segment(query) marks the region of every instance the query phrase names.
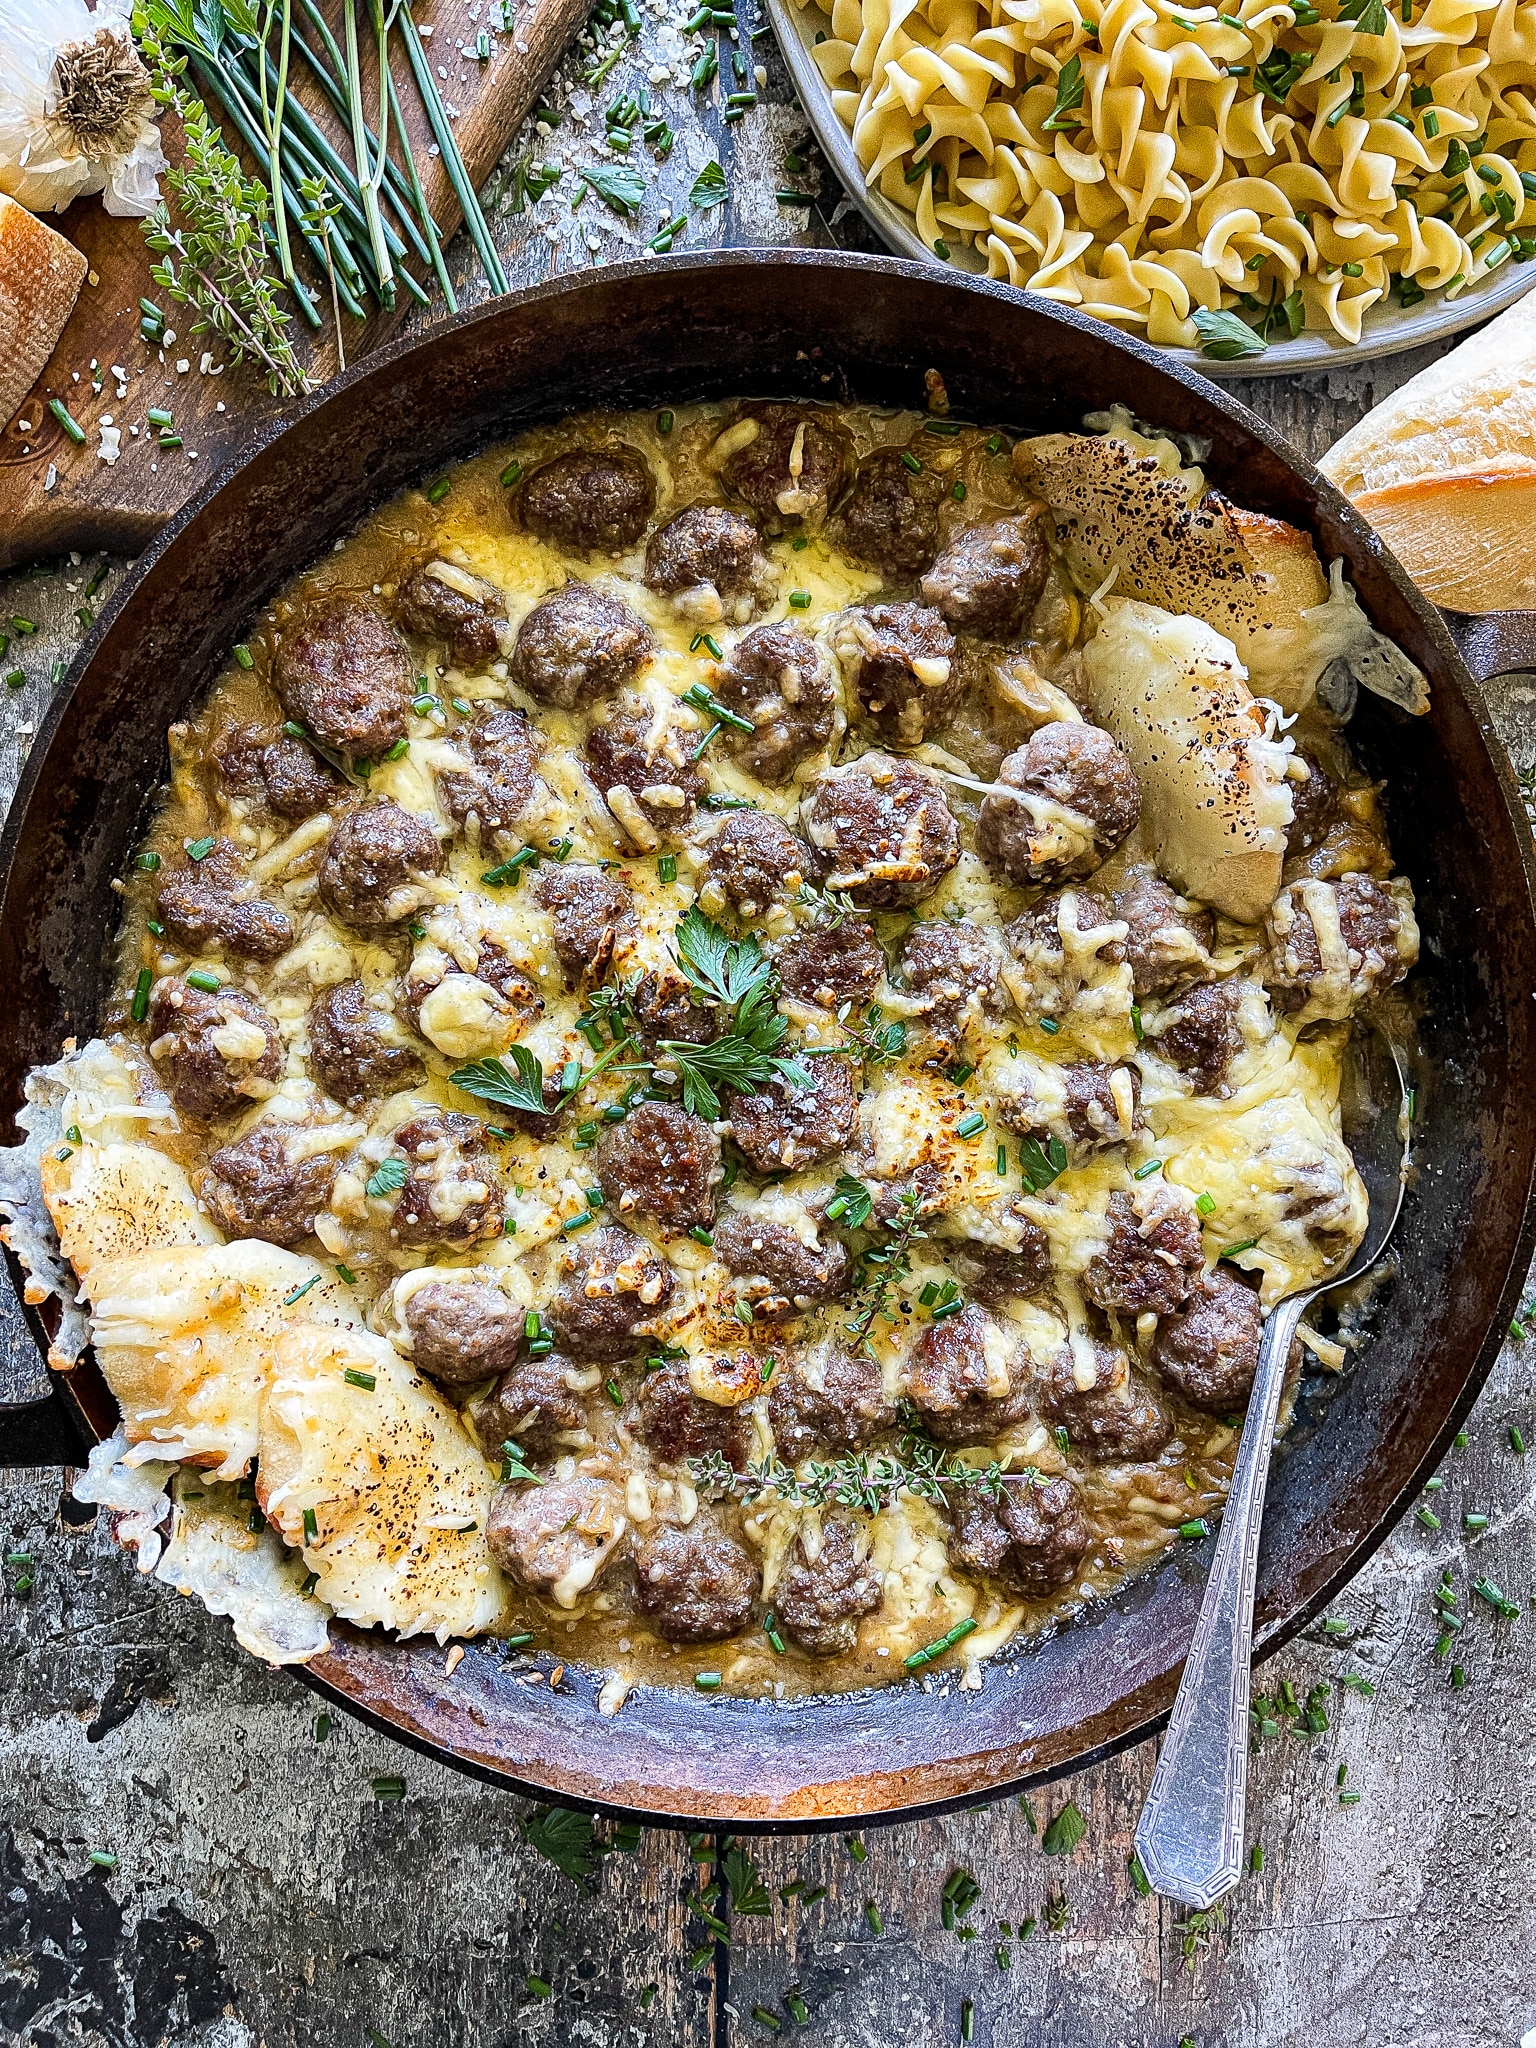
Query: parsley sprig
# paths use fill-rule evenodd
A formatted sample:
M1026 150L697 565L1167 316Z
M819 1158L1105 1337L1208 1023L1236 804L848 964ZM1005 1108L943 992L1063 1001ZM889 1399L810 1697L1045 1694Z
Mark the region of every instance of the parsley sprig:
M677 926L674 937L677 964L690 986L705 1005L730 1013L727 1031L707 1045L669 1039L658 1042L662 1068L675 1073L682 1086L684 1105L690 1112L711 1118L720 1115L722 1088L747 1093L762 1089L778 1076L798 1090L814 1085L804 1068L780 1052L788 1026L777 1008L778 976L755 935L735 940L692 905Z

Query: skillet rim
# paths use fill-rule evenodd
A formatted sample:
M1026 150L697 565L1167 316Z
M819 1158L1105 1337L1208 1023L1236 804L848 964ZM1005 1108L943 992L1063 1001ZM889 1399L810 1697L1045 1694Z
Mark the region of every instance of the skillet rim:
M768 248L706 252L606 266L598 271L552 279L446 319L418 338L403 338L358 363L326 388L262 423L241 455L214 475L139 556L81 648L38 727L0 837L0 917L6 916L15 854L26 830L33 798L68 708L124 609L163 558L230 484L284 436L299 432L320 411L415 353L439 348L447 337L498 319L509 306L522 308L658 274L755 270L878 272L940 291L978 294L1041 317L1132 358L1262 445L1297 480L1315 522L1332 526L1353 558L1370 560L1418 622L1436 658L1435 688L1450 683L1470 717L1498 788L1519 858L1528 932L1536 936L1536 848L1513 774L1478 686L1468 673L1442 620L1354 507L1275 429L1222 388L1145 344L1031 293L895 258L856 256L837 251ZM871 1826L924 1817L985 1803L1101 1761L1164 1726L1168 1707L1157 1708L1093 1747L1034 1771L945 1797L884 1805L872 1812L856 1803L766 1814L733 1810L755 1795L731 1792L729 1812L658 1810L552 1785L459 1755L444 1742L405 1726L309 1667L296 1667L306 1686L399 1743L493 1785L551 1802L641 1819L652 1826L728 1825L734 1832L825 1831L857 1817ZM1475 1352L1452 1407L1419 1462L1319 1591L1261 1634L1254 1656L1265 1658L1308 1626L1384 1541L1472 1408L1498 1354L1536 1242L1536 1161L1533 1155L1495 1313ZM441 460L456 461L475 444L472 435ZM42 1328L35 1310L26 1310L35 1337ZM1116 1704L1122 1712L1133 1693L1120 1693Z

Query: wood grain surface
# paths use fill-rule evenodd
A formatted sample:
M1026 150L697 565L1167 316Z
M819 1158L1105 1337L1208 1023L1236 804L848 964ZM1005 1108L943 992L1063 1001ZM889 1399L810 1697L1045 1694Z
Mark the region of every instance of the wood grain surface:
M150 278L151 255L137 220L113 218L91 197L48 219L83 251L91 268L76 307L35 390L0 434L0 567L71 547L139 548L219 469L239 456L255 428L283 412L286 402L271 397L255 364L230 365L219 338L191 335L192 309L177 306ZM587 11L589 0L515 0L510 31L502 33L500 0L434 0L419 10L426 49L463 158L477 188L493 169ZM426 200L445 241L462 219L397 32L391 44L398 95ZM295 310L288 329L305 370L324 383L339 367L325 283L294 237L297 272L323 303L323 327L312 331ZM354 362L393 334L415 302L401 289L393 312L376 309L364 321L341 315L345 358ZM347 165L354 163L348 134L295 49L289 75L295 90ZM151 297L165 312L175 343L157 350L140 339L140 297ZM377 72L364 9L360 29L364 103L376 128ZM144 416L150 407L171 407L183 448L164 451ZM180 122L173 110L161 120L162 145L173 165L183 156ZM105 420L121 428L121 456L113 465L101 460L99 426ZM76 445L46 407L61 398L88 437ZM447 307L429 269L413 258L410 267L440 315ZM323 9L340 41L341 0L327 0ZM491 55L482 63L473 53L480 29L489 32ZM296 27L314 47L318 40L296 7ZM101 391L93 390L92 362L104 369ZM234 148L238 139L224 118L224 140Z
M681 1835L650 1831L583 1892L523 1839L529 1804L420 1759L345 1721L316 1741L316 1704L292 1674L268 1672L235 1649L227 1624L133 1572L51 1469L0 1473L0 1553L33 1552L35 1590L19 1599L15 1564L0 1577L0 2048L564 2048L743 2048L794 2039L809 2048L945 2048L960 2041L964 2000L981 2048L1445 2048L1513 2048L1536 2022L1536 1813L1529 1768L1536 1721L1536 1343L1509 1343L1444 1475L1437 1532L1407 1518L1335 1608L1343 1636L1316 1630L1260 1668L1258 1689L1319 1695L1329 1725L1305 1741L1282 1729L1253 1758L1250 1835L1265 1857L1217 1919L1197 1922L1137 1892L1125 1860L1156 1752L1150 1743L1033 1795L1031 1823L1014 1801L866 1833L862 1863L839 1836L748 1843L770 1896L768 1916L726 1910L724 1944L687 1905L715 1873ZM805 132L778 61L757 46L768 73L760 107L728 129L719 103L668 95L678 143L635 224L570 212L557 193L528 217L492 212L509 274L518 282L633 252L716 156L732 184L727 205L691 221L689 246L775 241L870 245L813 162L792 183L826 195L810 213L774 203ZM0 621L21 614L38 627L9 648L25 682L0 696L0 801L8 796L61 664L124 566L91 556L0 579ZM1426 359L1420 355L1292 384L1254 383L1239 393L1314 456ZM1492 692L1497 726L1520 769L1536 765L1536 681L1511 677ZM577 51L562 69L557 160L577 165L594 145L577 105L587 56ZM981 1885L968 1940L943 1925L942 1888L960 1866ZM1432 1590L1448 1568L1466 1625L1442 1658ZM665 27L648 15L638 50L612 77L614 92L644 83ZM1073 1850L1047 1855L1040 1837L1070 1799L1087 1825ZM1483 1572L1522 1606L1519 1620L1501 1620L1469 1588ZM399 1773L404 1799L380 1802L373 1778ZM1482 1535L1461 1534L1469 1510L1490 1516Z

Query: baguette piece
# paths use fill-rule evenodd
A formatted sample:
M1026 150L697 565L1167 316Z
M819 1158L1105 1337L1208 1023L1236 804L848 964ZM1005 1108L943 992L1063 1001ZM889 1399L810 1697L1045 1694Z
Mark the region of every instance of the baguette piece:
M1360 493L1355 502L1423 591L1435 604L1467 613L1536 609L1536 553L1530 541L1536 530L1536 455L1508 452L1491 458L1473 470L1443 472Z
M67 239L7 196L0 195L0 424L9 424L46 366L73 309L88 271L86 259Z

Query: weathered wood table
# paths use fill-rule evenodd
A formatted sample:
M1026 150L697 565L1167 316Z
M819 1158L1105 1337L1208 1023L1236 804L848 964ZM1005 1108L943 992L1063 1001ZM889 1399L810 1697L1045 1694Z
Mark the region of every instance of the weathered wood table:
M1250 1780L1253 1870L1224 1910L1191 1918L1139 1893L1128 1866L1132 1828L1154 1764L1151 1744L1044 1791L934 1823L748 1843L763 1891L711 1892L722 1844L654 1830L604 1856L590 1890L563 1875L524 1835L529 1805L407 1754L342 1719L329 1728L300 1684L240 1654L225 1623L132 1572L51 1469L0 1472L0 1537L6 1554L0 1615L0 2043L128 2047L510 2048L513 2043L732 2045L792 2036L821 2048L976 2041L1006 2048L1289 2048L1326 2040L1375 2048L1512 2048L1536 2021L1536 1831L1529 1755L1536 1744L1536 1341L1508 1346L1434 1497L1438 1530L1407 1518L1322 1627L1263 1666L1257 1685L1277 1701ZM817 163L769 37L742 45L761 102L732 126L720 118L729 74L702 97L676 87L684 45L661 0L599 86L583 82L604 53L577 47L552 93L562 125L519 138L486 196L513 284L636 251L714 159L727 169L729 198L689 217L685 247L771 241L870 244ZM0 693L0 797L8 800L50 685L124 565L89 557L0 580L0 613L37 623L6 658L27 680ZM590 162L606 101L647 84L679 138L634 224L568 200L572 178L521 212L518 164ZM1251 383L1242 395L1313 455L1423 362L1421 355L1304 382ZM1509 678L1495 692L1501 731L1522 768L1536 757L1530 686ZM1443 1643L1431 1592L1448 1567L1465 1627ZM1469 1589L1486 1572L1524 1611L1505 1620ZM980 1891L960 1917L944 1911L945 1883L963 1869ZM1086 1824L1080 1839L1050 1824L1071 1801ZM783 186L820 193L814 210L777 203Z

